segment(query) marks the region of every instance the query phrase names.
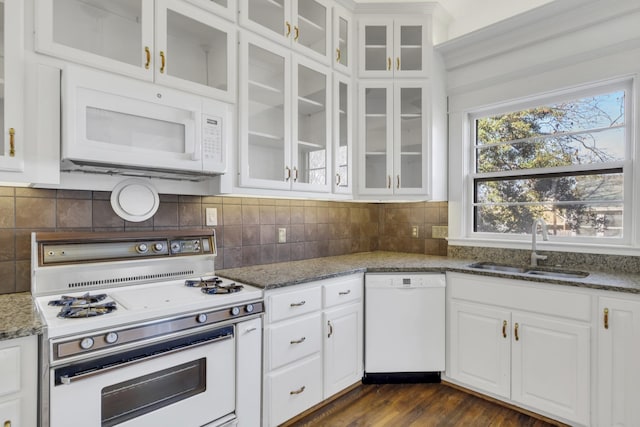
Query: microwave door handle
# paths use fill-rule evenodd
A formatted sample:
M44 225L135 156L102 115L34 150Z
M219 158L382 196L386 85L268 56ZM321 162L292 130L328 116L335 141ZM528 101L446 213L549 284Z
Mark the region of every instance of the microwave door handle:
M196 161L201 160L202 156L202 140L203 136L202 133L204 130L203 122L198 123L197 117L197 113L193 110L191 115L192 123L194 123L194 131L196 134L195 141L192 154L192 160ZM199 124L200 131L198 136L197 128ZM205 120L202 116L200 120Z

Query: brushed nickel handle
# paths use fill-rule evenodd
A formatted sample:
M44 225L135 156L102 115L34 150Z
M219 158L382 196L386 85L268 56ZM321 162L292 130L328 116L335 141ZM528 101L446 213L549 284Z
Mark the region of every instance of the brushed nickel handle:
M160 69L160 73L164 73L166 64L166 56L164 51L160 51L161 65Z
M286 31L285 36L288 37L291 33L291 25L287 20L285 23Z
M305 340L306 342L306 337L301 337L300 339L296 340L292 340L291 339L290 344L294 345L292 344L299 344L304 342Z
M9 148L10 146L9 152L9 156L14 158L15 154L15 129L13 128L9 128Z
M327 337L330 338L333 334L333 327L330 321L327 321L328 327L329 327L329 331Z
M388 70L391 70L391 66L392 62L391 57L388 57L388 62L387 60L388 66Z
M298 26L294 26L294 41L297 41L299 37L299 33L300 33Z
M294 179L293 177L294 182L297 182L298 176L298 171L297 167L294 167L293 169L294 175Z
M146 55L145 69L149 69L150 66L151 56L150 48L147 46L145 46L145 57Z
M507 322L505 319L503 322L502 328L502 332L503 338L506 338L507 336L506 332L507 326Z
M290 390L290 395L296 395L301 393L305 391L306 387L307 386L303 386L297 390L291 391Z
M245 331L245 333L249 333L254 331L258 328L254 327L249 327L251 328L247 328Z
M399 70L400 70L400 57L397 57L396 60L396 69Z
M397 179L396 188L398 188L399 190L400 186L400 175L397 175Z
M340 186L341 181L341 177L340 174L337 173L336 176L336 186Z
M604 310L604 319L603 317L604 327L605 329L609 329L609 310L610 309L606 308Z
M341 58L341 50L338 48L336 48L336 62L340 62Z
M289 181L289 180L291 177L291 169L289 167L285 167L285 173L286 171L285 177L285 181Z
M519 341L519 336L518 332L519 324L517 323L515 323L514 332L515 340L518 341Z
M341 291L337 294L342 295L347 295L351 293L351 290L350 289L346 291Z
M303 305L307 303L305 302L307 301L303 300L297 303L291 303L290 306L293 307L303 306Z
M387 180L387 188L389 188L390 190L391 186L391 177L392 176L388 175Z

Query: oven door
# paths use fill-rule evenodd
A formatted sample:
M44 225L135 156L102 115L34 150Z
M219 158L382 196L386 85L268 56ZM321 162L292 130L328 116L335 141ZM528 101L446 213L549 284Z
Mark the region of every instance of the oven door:
M235 338L233 326L226 326L187 337L182 337L113 355L78 362L65 366L53 368L50 377L50 426L148 426L171 425L178 426L235 425Z

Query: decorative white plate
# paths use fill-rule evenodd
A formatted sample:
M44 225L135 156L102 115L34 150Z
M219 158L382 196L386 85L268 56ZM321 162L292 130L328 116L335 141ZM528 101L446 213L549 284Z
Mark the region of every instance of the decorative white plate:
M111 192L111 205L116 214L123 219L132 222L142 222L153 216L156 212L159 206L159 197L157 191L150 182L139 179L127 179L118 183Z

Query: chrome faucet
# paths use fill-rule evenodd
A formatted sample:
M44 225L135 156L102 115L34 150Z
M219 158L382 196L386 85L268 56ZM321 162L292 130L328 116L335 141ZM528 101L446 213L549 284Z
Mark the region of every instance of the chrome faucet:
M531 265L533 267L537 267L539 260L546 260L548 256L542 255L538 255L536 252L536 238L538 230L538 225L542 226L541 227L543 241L548 241L548 236L547 225L542 218L538 218L533 222L532 229L532 242Z

